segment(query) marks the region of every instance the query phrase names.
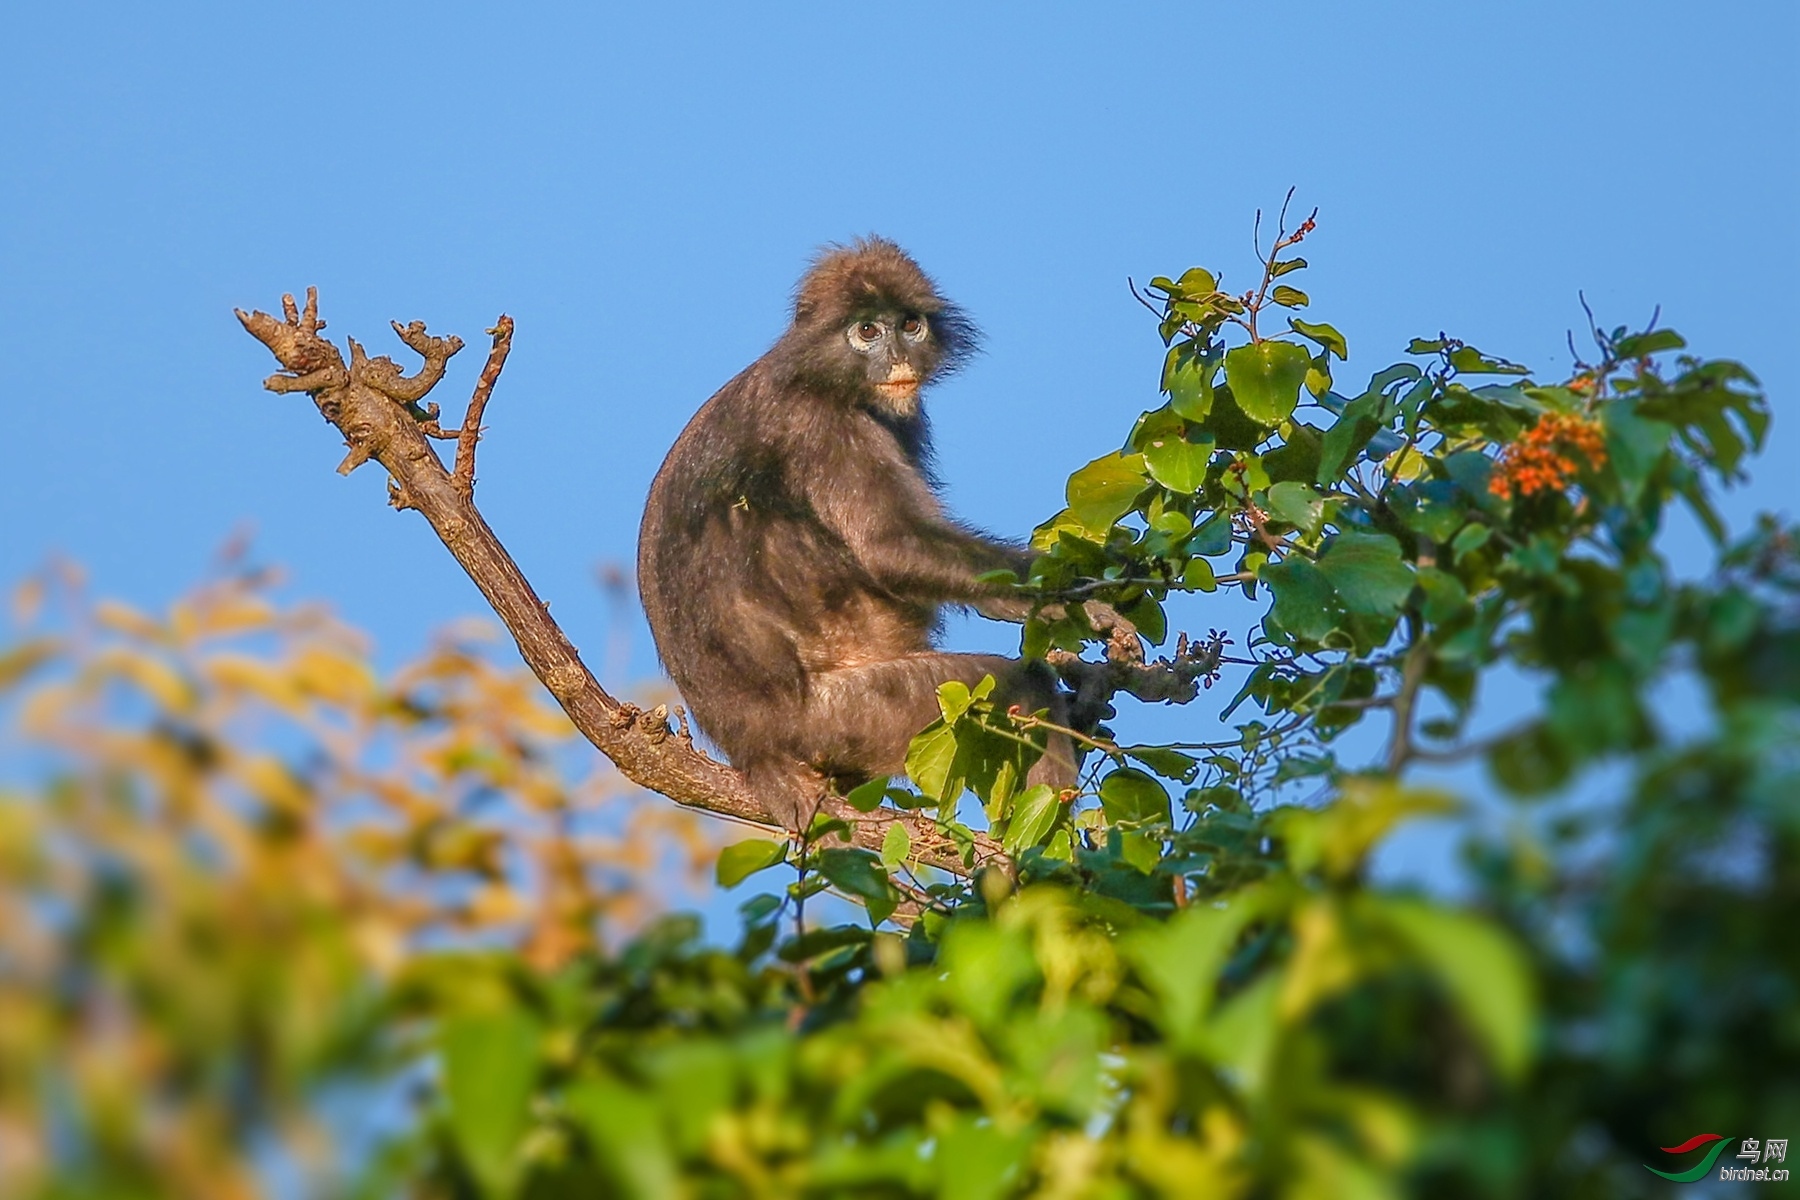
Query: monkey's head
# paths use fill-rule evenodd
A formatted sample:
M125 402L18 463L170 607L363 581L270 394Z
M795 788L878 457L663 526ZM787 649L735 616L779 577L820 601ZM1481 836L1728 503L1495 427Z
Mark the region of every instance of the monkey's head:
M920 413L920 390L934 377L956 369L975 349L977 331L954 304L943 298L917 263L893 242L870 237L823 253L797 286L793 327L783 340L795 378L809 386L866 406L885 416L911 420Z

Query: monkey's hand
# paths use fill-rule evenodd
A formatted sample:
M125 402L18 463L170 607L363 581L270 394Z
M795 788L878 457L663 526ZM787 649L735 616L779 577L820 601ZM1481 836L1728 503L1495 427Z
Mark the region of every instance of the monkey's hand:
M1080 604L1087 619L1096 631L1107 634L1106 655L1109 661L1139 664L1145 661L1143 643L1135 624L1105 602L1088 600Z
M1105 635L1107 659L1112 662L1140 664L1145 660L1143 645L1135 624L1106 602L1091 599L1043 605L1037 614L1048 621L1059 621L1069 615L1071 609L1078 609L1087 623L1096 633Z

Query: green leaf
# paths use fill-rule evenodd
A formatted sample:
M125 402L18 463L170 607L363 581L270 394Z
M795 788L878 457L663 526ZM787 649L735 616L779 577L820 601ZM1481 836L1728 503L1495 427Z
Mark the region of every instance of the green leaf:
M883 866L890 871L898 869L910 855L912 847L911 835L905 825L899 821L895 821L889 827L884 837L880 857Z
M1324 500L1307 484L1289 481L1272 485L1267 492L1268 512L1278 520L1297 527L1309 538L1319 532L1323 520Z
M1186 548L1188 553L1195 556L1216 556L1228 553L1233 546L1230 513L1220 511L1202 523L1190 539Z
M1347 610L1353 613L1383 617L1397 614L1404 605L1415 582L1412 570L1403 560L1399 543L1390 535L1346 529L1336 537L1317 563L1318 569L1330 582Z
M1530 373L1530 368L1502 359L1488 356L1471 346L1464 345L1451 350L1449 357L1450 365L1461 374L1491 374L1526 375Z
M1213 406L1204 424L1206 431L1213 435L1220 449L1253 450L1269 439L1271 425L1252 418L1240 406L1228 381L1215 387Z
M1278 278L1293 271L1305 268L1307 264L1306 259L1297 257L1293 259L1277 261L1271 267L1271 278Z
M1232 1072L1235 1081L1252 1099L1260 1099L1267 1082L1280 1028L1279 1003L1285 973L1272 971L1263 974L1254 982L1235 993L1212 1015L1205 1028L1204 1039L1214 1061Z
M832 834L842 834L844 840L848 840L850 829L848 822L828 811L816 811L806 830L806 836L808 840L816 841Z
M1459 501L1457 489L1445 480L1427 480L1408 488L1395 490L1390 503L1403 524L1411 531L1428 536L1432 541L1442 543L1453 537L1469 519L1470 513Z
M1194 528L1192 518L1186 514L1177 510L1165 510L1148 521L1149 528L1177 540L1184 539L1192 533Z
M1254 888L1242 890L1221 905L1194 905L1176 914L1165 924L1147 926L1124 937L1121 950L1158 1002L1154 1019L1171 1042L1184 1048L1191 1045L1211 1007L1223 969L1247 922L1259 915L1266 899Z
M1194 558L1189 560L1181 575L1183 588L1208 593L1215 591L1218 586L1212 566L1203 558Z
M1264 624L1271 621L1282 631L1305 643L1322 643L1339 625L1344 615L1331 583L1313 563L1296 553L1262 568L1258 578L1272 590L1274 600Z
M1266 472L1272 481L1314 482L1318 473L1323 445L1323 431L1307 424L1296 422L1288 426L1286 441L1263 454L1262 461Z
M520 1169L519 1143L529 1124L529 1100L537 1078L540 1031L536 1020L523 1008L455 1015L444 1023L439 1036L450 1128L469 1167L488 1193L510 1195Z
M1379 418L1384 398L1378 393L1366 393L1347 404L1338 419L1323 437L1316 482L1323 486L1334 486L1381 426Z
M1160 408L1143 413L1134 424L1127 446L1128 451L1141 451L1145 444L1154 438L1181 437L1187 429L1187 423L1174 409L1172 405L1165 404Z
M1309 297L1303 291L1284 285L1278 285L1273 289L1272 298L1276 304L1291 308L1305 308L1309 303Z
M1297 406L1300 391L1310 365L1310 355L1302 348L1290 342L1266 341L1234 348L1225 355L1225 372L1234 399L1244 415L1264 426L1272 426L1288 418Z
M733 887L751 875L781 862L785 859L788 843L761 839L750 839L726 847L720 854L716 869L716 877L719 885L728 888Z
M973 692L966 684L956 680L949 680L940 684L936 690L937 702L944 722L952 724L965 714L975 698Z
M1007 1131L965 1114L947 1125L935 1137L936 1151L933 1157L940 1185L929 1193L950 1200L997 1200L1013 1194L1022 1169L1034 1143L1035 1128L1029 1124Z
M1120 614L1135 625L1139 634L1154 645L1160 646L1165 641L1167 633L1166 613L1156 597L1146 592L1135 601L1119 608Z
M853 896L870 901L889 901L892 896L892 888L878 858L864 849L834 847L821 850L818 855L818 870L834 885Z
M982 1026L993 1026L1011 1013L1015 995L1038 977L1038 967L1031 949L1020 929L1003 929L993 923L959 920L952 923L941 941L938 966L944 973L944 986L955 1004Z
M1204 268L1195 267L1189 269L1182 274L1177 282L1177 287L1182 291L1193 296L1205 296L1218 290L1215 276Z
M1563 740L1540 721L1497 740L1488 751L1488 766L1500 787L1516 795L1527 796L1545 794L1559 787L1568 780L1576 764Z
M1325 396L1331 392L1333 381L1330 369L1330 358L1327 352L1322 351L1309 359L1309 365L1304 381L1304 385L1307 391L1316 398Z
M1453 560L1458 563L1467 555L1476 551L1486 544L1493 534L1493 529L1487 525L1472 524L1463 528L1452 541Z
M1189 755L1166 747L1150 746L1131 746L1122 748L1123 753L1148 767L1158 775L1190 784L1197 776L1200 768L1199 762Z
M1120 835L1120 859L1143 875L1151 875L1161 861L1163 845L1160 839L1134 832L1126 832Z
M1003 841L1003 847L1008 854L1016 856L1024 850L1040 843L1053 827L1063 807L1057 791L1047 785L1039 784L1028 789L1016 798Z
M1178 436L1153 437L1143 448L1143 460L1153 478L1172 491L1183 494L1196 494L1204 484L1208 465L1215 447L1210 434L1196 434L1194 439Z
M1482 1041L1499 1071L1509 1079L1518 1079L1530 1063L1536 1006L1531 974L1521 951L1507 934L1487 920L1413 899L1387 898L1369 901L1382 920L1403 937L1443 984L1477 1037Z
M1494 467L1494 461L1477 450L1463 450L1450 455L1442 461L1449 476L1475 505L1488 512L1498 512L1504 509L1504 502L1490 491L1489 484Z
M760 924L778 912L784 903L781 899L773 895L763 893L754 896L739 906L739 912L748 924Z
M1602 411L1609 465L1623 483L1627 501L1635 503L1654 469L1664 458L1674 433L1674 427L1666 422L1648 419L1638 415L1636 404L1622 399L1607 404Z
M1399 405L1405 431L1409 438L1417 434L1424 405L1435 393L1436 381L1427 375L1418 379L1408 390L1402 398Z
M1305 875L1318 870L1328 879L1345 880L1358 870L1376 846L1400 823L1420 818L1446 815L1459 811L1456 799L1433 789L1403 786L1390 779L1364 776L1348 778L1334 803L1318 809L1283 807L1269 816L1272 830L1285 841L1292 868Z
M1162 386L1171 399L1171 407L1176 414L1190 421L1204 421L1210 413L1214 394L1214 378L1221 358L1216 352L1203 353L1196 350L1195 343L1189 342L1170 349L1166 358Z
M1142 455L1115 453L1092 461L1072 475L1068 482L1066 496L1071 513L1084 529L1103 541L1117 519L1132 510L1135 500L1148 483Z
M1621 361L1645 357L1663 351L1684 348L1687 344L1684 338L1671 329L1649 331L1621 338L1613 346L1613 355Z
M1425 567L1418 570L1418 581L1426 594L1423 613L1427 621L1434 625L1442 625L1462 615L1468 609L1468 598L1464 586L1456 576L1433 567Z
M852 789L846 796L846 801L859 812L868 813L873 811L882 804L890 778L882 774Z
M1170 817L1170 800L1164 787L1152 776L1135 768L1117 768L1101 781L1100 794L1106 818L1112 822L1157 820L1168 821Z
M955 729L942 722L936 722L911 740L906 757L907 774L923 794L941 802L953 799L961 790L961 779L953 776L957 747Z
M1341 360L1347 360L1347 342L1343 335L1330 324L1306 322L1297 318L1289 318L1289 326L1297 333L1313 341Z
M809 929L803 934L785 941L778 950L777 955L782 961L794 963L803 962L845 947L866 945L871 941L872 930L849 924Z
M654 1097L608 1080L586 1079L571 1084L562 1095L562 1108L586 1137L602 1163L625 1189L622 1194L640 1197L680 1195L679 1179Z

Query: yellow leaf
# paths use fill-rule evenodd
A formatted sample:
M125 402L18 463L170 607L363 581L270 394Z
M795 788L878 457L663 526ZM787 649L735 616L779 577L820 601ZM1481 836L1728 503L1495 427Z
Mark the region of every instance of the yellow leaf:
M151 654L122 647L112 647L97 654L90 669L91 674L102 676L110 674L131 682L164 709L174 713L186 713L192 706L195 698L193 690L185 679L167 663Z
M293 676L307 693L348 707L370 696L376 687L374 675L369 666L361 660L336 651L310 645L301 651L293 666Z
M49 738L65 723L69 709L79 702L81 692L70 683L43 683L29 690L23 698L19 709L18 724L21 731L30 736Z
M95 604L93 614L95 621L103 628L145 641L162 642L166 640L167 632L164 627L145 614L130 606L116 600L102 600Z
M1381 466L1384 473L1394 480L1404 483L1413 481L1426 473L1430 464L1430 459L1412 446L1403 446L1386 457L1382 462Z
M272 807L288 812L303 813L312 807L312 798L308 789L281 760L271 755L239 756L232 764L231 772L246 789Z
M296 715L303 713L307 706L298 686L287 674L273 667L264 660L240 653L218 653L207 657L201 667L202 672L216 687L231 692L245 692L258 697L284 711Z
M1291 863L1301 872L1320 870L1327 878L1342 879L1354 872L1377 843L1400 823L1417 817L1449 815L1460 807L1455 798L1443 792L1364 777L1352 777L1334 802L1320 809L1287 808L1273 814L1273 822L1289 849Z
M57 656L62 647L58 640L50 638L33 638L16 645L0 650L0 689L7 689L24 679L46 662Z
M277 613L272 605L260 597L232 594L196 609L197 631L201 636L222 637L267 629L275 623Z
M465 915L478 924L492 924L509 922L522 919L529 914L530 908L528 900L510 886L503 884L492 884L478 889L468 902Z

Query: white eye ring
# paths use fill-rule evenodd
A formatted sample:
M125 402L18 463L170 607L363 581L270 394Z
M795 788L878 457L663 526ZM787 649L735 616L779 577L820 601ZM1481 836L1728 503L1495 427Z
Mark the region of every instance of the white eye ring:
M867 353L876 343L885 331L881 323L873 321L859 321L848 328L847 337L851 345L860 352ZM873 329L874 334L867 334L863 331Z
M927 321L923 314L908 316L901 324L901 332L909 341L916 342L923 341L930 331ZM910 331L906 328L909 323L917 327Z

